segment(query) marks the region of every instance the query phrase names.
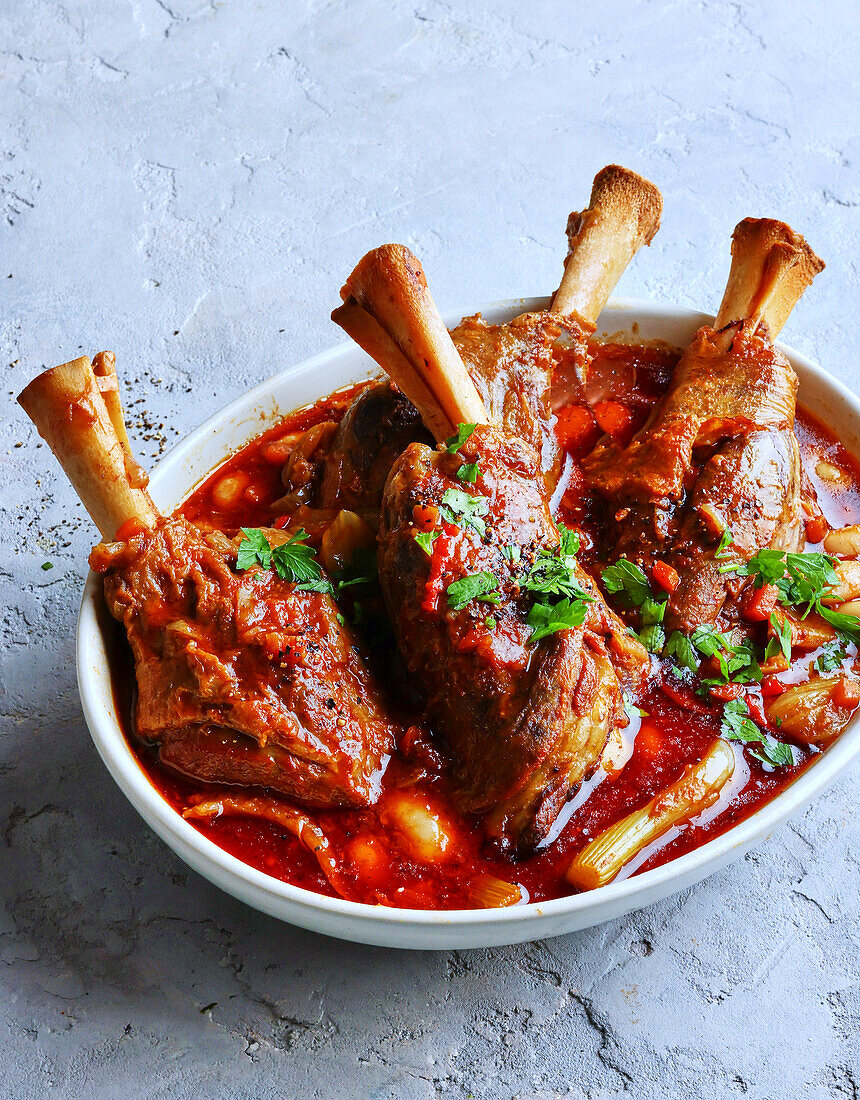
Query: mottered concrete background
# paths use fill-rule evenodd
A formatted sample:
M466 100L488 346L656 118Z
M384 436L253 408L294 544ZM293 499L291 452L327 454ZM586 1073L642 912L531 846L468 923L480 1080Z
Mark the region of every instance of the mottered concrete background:
M74 682L73 626L93 528L13 399L39 368L108 346L117 353L134 444L149 464L205 417L260 379L341 339L328 317L343 279L363 251L386 240L405 241L421 256L441 308L553 289L561 269L566 214L586 201L592 175L617 160L654 178L666 197L663 231L624 277L620 292L709 310L717 303L727 271L729 232L743 215L776 215L802 230L829 265L787 325L784 338L857 388L856 314L858 283L857 15L851 0L550 3L345 0L4 0L0 7L0 535L0 1093L10 1097L580 1098L721 1096L857 1098L858 1092L860 827L855 773L740 862L693 889L624 919L549 942L492 951L406 954L339 943L287 927L247 909L189 871L140 821L99 762L84 725Z

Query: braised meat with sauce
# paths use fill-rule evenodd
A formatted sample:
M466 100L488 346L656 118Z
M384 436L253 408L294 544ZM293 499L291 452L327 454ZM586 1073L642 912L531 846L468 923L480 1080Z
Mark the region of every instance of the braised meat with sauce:
M564 274L549 311L528 312L504 324L489 324L479 315L463 319L449 334L491 420L535 447L549 493L556 486L561 466L561 453L554 429L552 382L556 365L555 346L564 344L565 376L558 390L568 392L584 379L590 355L586 341L604 304L637 250L651 241L660 224L662 197L652 183L618 165L607 166L595 176L588 208L570 213L567 226L568 247ZM374 504L378 513L385 473L409 442L428 442L413 404L411 435L408 416L397 401L380 390L358 396L338 432L320 493L321 507L330 507L341 486L347 491L341 505L359 511ZM405 324L383 304L380 311L388 317L375 316L370 300L374 294L373 271L364 272L370 292L357 300L348 299L332 316L377 361L427 352L427 335L439 337L440 320L425 334L417 317L414 342ZM441 417L427 424L441 439L456 427L445 400L443 379L436 373L435 380L443 385ZM433 369L412 396L431 418L427 387ZM420 283L424 273L406 257L403 268L404 280Z
M541 471L550 493L557 481L561 466L562 455L553 427L551 390L555 361L553 350L556 341L564 334L570 347L576 349L581 360L587 359L586 340L593 330L592 326L573 317L564 318L548 312L524 314L507 323L495 325L487 323L478 315L464 319L451 333L452 340L482 399L491 423L504 425L506 432L528 442L539 454Z
M204 781L268 787L309 806L362 806L374 800L387 754L394 748L394 724L387 718L352 631L338 620L338 608L329 594L303 590L258 566L237 574L235 565L238 542L218 533L204 533L184 519L168 519L119 543L97 545L91 557L91 567L104 575L105 598L112 615L123 624L134 656L137 685L135 732L146 741L158 743L161 761ZM266 531L270 545L277 546L283 532Z
M162 518L146 490L146 476L130 455L113 373L105 387L86 357L42 373L20 398L73 480L81 498L105 537L117 540L94 548L90 565L104 575L105 596L112 615L123 623L135 660L137 691L135 715L138 736L159 744L163 761L202 781L265 786L311 806L363 806L374 800L387 757L394 745L394 730L366 668L360 646L327 591L302 590L269 568L236 569L239 542L217 532L205 532L181 517ZM281 530L269 531L269 547L293 539ZM322 589L327 585L319 567L315 568Z
M552 520L538 452L503 423L496 428L433 305L418 261L402 247L386 246L365 256L342 290L354 336L364 335L362 310L373 327L365 345L417 405L427 425L452 420L482 425L438 452L413 444L395 464L386 485L379 536L379 576L401 654L426 690L428 708L453 757L458 795L463 810L488 813L487 832L508 852L524 854L544 839L563 804L595 766L611 729L627 723L619 679L607 655L606 637L613 635L633 678L647 667L647 655L606 607L594 583L574 564L568 565L582 599L582 631L565 630L538 641L528 623L532 600L520 592L519 569L505 566L505 552L553 555L560 539ZM473 585L477 576L493 586L490 610L478 594L454 608L451 599L458 583ZM522 423L515 400L504 409L514 428ZM433 539L431 557L415 536ZM458 523L445 519L459 508L466 519ZM380 331L391 334L387 352ZM417 515L430 517L424 528Z
M668 563L680 578L669 598L665 621L668 629L692 630L697 624L714 623L729 596L736 596L743 582L736 573L719 571L725 560L715 557L721 544L745 563L764 548L795 552L804 545L803 516L817 513L813 490L803 476L794 426L797 379L785 356L771 342L798 298L822 265L803 240L781 223L748 220L737 227L733 241L733 270L715 327L701 327L677 365L666 396L627 447L607 438L583 463L588 485L607 501L610 519L606 543L614 557L625 557L650 569L657 560Z
M520 582L539 558L559 553L559 535L540 484L540 461L532 446L491 426L478 427L455 454L413 443L395 464L386 487L380 532L380 577L396 635L410 671L422 681L429 709L454 757L458 801L466 812L489 812L488 831L506 851L524 853L544 838L563 804L595 766L611 729L626 722L619 677L631 684L642 678L644 653L605 604L594 582L576 565L575 578L588 600L581 626L555 633L532 645L528 617L533 601ZM438 518L445 513L445 495L464 491L456 472L465 464L476 464L480 473L468 493L480 506L480 523L464 529ZM452 610L448 595L455 584L480 575L495 579L489 603L477 597ZM433 536L429 555L415 536Z

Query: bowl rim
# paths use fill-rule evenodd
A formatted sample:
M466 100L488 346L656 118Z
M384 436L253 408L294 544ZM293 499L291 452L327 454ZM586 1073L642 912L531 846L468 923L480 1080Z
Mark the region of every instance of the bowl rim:
M321 894L282 881L243 862L196 829L173 808L150 781L127 742L119 719L105 720L96 696L91 648L102 639L98 603L102 599L98 575L89 572L84 588L76 632L77 680L84 716L96 749L120 789L156 833L196 870L250 905L266 909L264 898L289 904L293 909L384 926L409 926L417 928L517 925L534 920L595 912L595 923L635 906L623 904L640 894L645 905L671 880L679 880L679 889L726 864L735 849L747 849L813 800L838 778L860 753L860 721L855 721L783 791L748 817L693 850L655 868L593 890L540 902L531 901L500 909L421 910L368 904ZM285 368L225 405L174 445L157 463L150 474L153 487L170 477L171 470L206 437L214 434L230 418L270 395L274 387L299 372L315 370L353 347L345 341ZM605 309L666 322L698 324L712 321L712 315L688 308L634 298L616 298ZM860 423L860 401L844 384L788 344L776 343L800 371L836 393ZM547 297L501 299L464 311L446 311L446 325L477 312L546 309ZM202 476L206 477L230 456L226 455ZM242 887L250 887L256 899L251 901ZM268 909L288 922L293 918ZM197 485L185 489L183 500Z

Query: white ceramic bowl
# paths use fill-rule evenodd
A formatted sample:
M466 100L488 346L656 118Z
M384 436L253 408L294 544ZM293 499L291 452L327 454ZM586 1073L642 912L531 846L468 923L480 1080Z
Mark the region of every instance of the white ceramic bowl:
M90 573L84 592L76 637L78 681L85 717L98 752L120 788L154 831L195 870L249 905L292 924L352 941L402 948L439 949L483 947L534 940L588 927L646 905L694 883L738 857L823 791L860 752L860 717L855 716L842 736L782 794L733 829L670 863L588 893L504 909L427 912L366 905L323 896L289 885L246 865L200 834L164 801L139 766L124 737L115 711L106 641L108 621L99 579ZM164 512L171 512L210 470L281 416L343 386L376 374L373 363L353 344L343 344L280 373L227 406L178 444L152 471L151 494ZM860 455L860 402L851 392L802 355L782 347L800 376L800 401L832 428L852 454ZM615 300L606 307L599 321L602 333L634 332L636 341L661 340L682 348L707 315L638 300ZM490 322L507 320L528 309L547 308L547 299L505 301L481 308Z

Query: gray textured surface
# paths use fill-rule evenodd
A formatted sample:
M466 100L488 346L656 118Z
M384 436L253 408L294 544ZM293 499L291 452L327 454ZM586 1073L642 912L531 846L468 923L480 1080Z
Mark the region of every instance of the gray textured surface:
M804 230L829 267L787 326L786 338L854 387L858 249L857 24L855 4L675 2L578 4L387 2L270 3L186 0L5 0L0 7L0 352L3 371L0 745L0 1091L12 1097L436 1097L740 1096L857 1098L859 1091L857 776L845 777L829 795L741 862L695 889L622 921L543 944L471 954L400 954L339 944L280 925L241 906L187 870L142 824L109 779L88 740L73 680L73 627L91 528L47 453L18 414L12 395L42 366L110 346L128 385L131 429L145 462L249 384L340 339L327 317L343 277L368 246L403 239L421 255L442 308L553 287L560 269L563 222L601 164L617 159L657 180L667 200L663 232L624 279L622 291L708 309L721 293L732 225L746 214L777 214Z

